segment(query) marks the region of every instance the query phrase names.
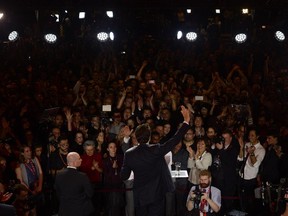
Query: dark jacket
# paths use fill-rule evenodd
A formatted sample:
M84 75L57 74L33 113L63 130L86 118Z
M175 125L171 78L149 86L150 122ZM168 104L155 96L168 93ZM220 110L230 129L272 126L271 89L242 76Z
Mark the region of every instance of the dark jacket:
M55 189L59 198L60 204L58 216L85 216L90 214L94 211L92 203L91 198L93 194L93 190L90 182L87 175L72 168L68 168L56 174L55 185Z
M153 145L145 144L141 144L128 150L125 154L124 161L121 172L121 178L126 181L129 177L132 170L134 173L134 186L133 190L134 194L134 201L135 207L147 205L154 202L158 200L164 199L165 193L174 189L170 172L164 158L165 154L172 150L175 145L179 143L189 128L188 124L183 124L181 128L176 132L174 136L163 145L157 144Z

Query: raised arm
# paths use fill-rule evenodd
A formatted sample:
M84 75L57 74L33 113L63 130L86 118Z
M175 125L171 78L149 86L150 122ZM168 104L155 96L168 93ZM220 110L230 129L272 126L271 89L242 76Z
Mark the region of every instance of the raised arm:
M186 107L182 105L181 108L181 112L184 120L181 127L178 130L171 139L170 139L162 145L159 149L163 155L167 154L168 152L172 150L172 148L180 142L190 127L189 128L190 116L190 112Z
M122 94L122 95L117 104L117 109L120 110L123 104L126 97L126 89L125 89Z
M139 80L143 79L141 78L142 74L142 73L145 67L147 66L148 62L147 61L143 61L143 62L140 69L139 70L136 76L137 79Z

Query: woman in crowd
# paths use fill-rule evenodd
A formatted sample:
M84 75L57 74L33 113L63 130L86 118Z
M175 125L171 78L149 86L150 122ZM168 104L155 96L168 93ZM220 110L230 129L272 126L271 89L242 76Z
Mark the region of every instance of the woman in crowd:
M20 182L20 183L24 185L29 189L32 194L38 194L42 192L43 179L43 175L41 166L37 158L32 155L32 151L30 147L28 146L23 146L21 149L21 154L19 160L20 162L19 167L17 167L15 171L16 173L17 178Z
M84 149L85 153L81 155L82 162L80 168L80 170L87 174L88 177L94 187L94 195L92 199L95 210L95 215L100 215L101 209L103 205L102 197L102 193L96 190L102 189L102 176L103 168L102 157L101 153L97 152L95 149L95 144L92 140L88 140L84 142Z
M107 149L107 144L105 140L105 133L104 131L100 131L97 136L96 139L96 143L95 145L96 151L101 153L103 158L107 157L107 152L106 147Z
M106 198L106 213L110 216L120 216L123 214L124 206L124 193L120 190L119 189L123 188L123 183L121 179L120 178L120 173L123 161L123 155L119 154L117 154L117 146L115 142L110 142L107 147L108 155L103 161L103 168L104 178L103 185L104 183L104 188L109 190L109 192L105 194Z
M188 166L191 167L188 180L192 185L198 185L199 183L199 174L201 170L206 170L212 163L212 159L211 152L210 154L207 150L209 144L206 138L199 138L197 142L197 149L195 153L193 150L194 155L188 159Z
M41 208L43 204L43 196L42 192L43 180L43 174L42 169L40 163L37 158L33 156L31 148L28 146L24 146L21 148L21 152L19 160L20 162L19 167L16 168L15 173L16 171L16 176L20 183L26 187L30 195L33 195L34 199L33 200L35 203L37 211L37 213L41 214Z

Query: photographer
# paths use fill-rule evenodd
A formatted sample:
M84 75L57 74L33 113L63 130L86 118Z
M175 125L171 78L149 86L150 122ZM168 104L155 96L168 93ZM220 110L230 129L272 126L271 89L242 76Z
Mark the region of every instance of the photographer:
M212 185L220 189L223 197L221 212L226 215L229 212L234 208L235 204L232 198L236 195L237 189L237 174L236 170L237 166L237 159L239 151L239 145L230 130L224 130L221 136L213 140L213 144L214 148L211 151L213 158L212 166L208 168L211 171L213 179L212 181Z
M188 210L188 211L192 211L192 216L196 215L211 216L216 215L216 213L220 211L221 205L221 194L220 190L215 187L211 186L211 175L210 171L206 170L202 170L199 175L199 179L200 183L198 186L193 186L191 189L187 198L186 206Z

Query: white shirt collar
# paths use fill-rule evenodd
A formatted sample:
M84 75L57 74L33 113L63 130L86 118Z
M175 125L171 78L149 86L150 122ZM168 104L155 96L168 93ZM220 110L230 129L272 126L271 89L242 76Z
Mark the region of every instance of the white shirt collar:
M78 168L71 166L67 166L67 168L71 168L76 170Z

